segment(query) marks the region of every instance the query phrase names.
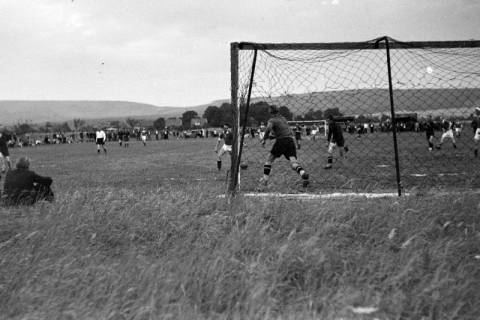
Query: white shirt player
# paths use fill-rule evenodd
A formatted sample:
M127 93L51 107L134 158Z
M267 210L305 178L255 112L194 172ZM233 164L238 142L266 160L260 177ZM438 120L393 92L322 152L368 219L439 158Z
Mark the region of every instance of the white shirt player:
M455 138L453 132L453 128L454 126L452 121L444 120L443 119L442 125L443 129L443 133L440 140L440 145L444 142L445 138L447 138L451 139L454 146L456 149L456 143Z
M105 140L106 138L106 134L103 130L100 130L96 131L96 139L101 139Z

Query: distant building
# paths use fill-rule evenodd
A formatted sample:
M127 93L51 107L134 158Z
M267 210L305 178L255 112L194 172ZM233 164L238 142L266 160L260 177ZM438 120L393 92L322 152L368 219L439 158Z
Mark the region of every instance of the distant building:
M191 124L190 122L191 127L201 127L207 124L207 119L199 117L196 117L191 119Z
M167 118L165 122L166 127L170 128L173 127L181 127L182 125L182 119L180 118L170 117L172 118Z

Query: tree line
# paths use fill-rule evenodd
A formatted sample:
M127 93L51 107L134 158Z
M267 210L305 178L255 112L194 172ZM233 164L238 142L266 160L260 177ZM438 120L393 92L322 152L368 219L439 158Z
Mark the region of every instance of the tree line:
M278 106L279 113L289 121L293 120L300 121L326 119L330 115L337 116L341 116L343 115L338 108L328 108L324 111L319 109L309 109L305 114L294 114L287 106ZM224 103L220 106L210 106L204 111L203 118L207 119L209 125L214 127L233 123L233 106L229 103ZM254 127L258 126L262 123L266 123L271 116L269 113L269 106L271 105L264 101L260 101L251 104L249 107L248 114L246 121L246 126L250 127ZM241 123L245 122L246 106L241 104L240 109L240 115Z
M92 131L97 127L131 128L138 127L144 127L162 130L166 128L166 118L160 117L153 121L149 121L132 118L127 118L124 120L100 121L97 125L87 123L82 119L73 119L73 123L69 124L68 122L58 123L47 122L43 125L24 123L14 125L10 130L20 135L35 132L55 132ZM220 127L224 124L232 125L234 111L231 103L224 103L219 106L208 106L203 113L202 117L207 120L207 126L212 127ZM303 114L294 114L287 106L279 106L279 113L288 120L296 120L296 121L325 119L330 115L339 116L343 115L338 108L329 108L325 110L315 109L312 108ZM266 123L270 117L269 110L270 104L264 101L260 101L251 104L249 107L246 125L249 127L257 127L262 123ZM183 113L181 117L182 123L181 129L191 129L191 120L199 116L196 111L190 110ZM241 123L245 121L246 106L242 103L240 110Z

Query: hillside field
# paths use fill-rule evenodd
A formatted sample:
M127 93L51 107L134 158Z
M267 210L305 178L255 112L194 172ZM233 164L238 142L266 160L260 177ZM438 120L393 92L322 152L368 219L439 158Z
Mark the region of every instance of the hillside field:
M24 154L32 159L31 168L40 174L53 176L56 199L54 203L38 203L32 207L0 208L0 319L336 319L477 319L480 312L480 197L473 184L464 183L458 192L454 184L442 183L439 191L435 181L426 180L421 192L412 187L409 196L372 199L361 197L309 200L238 196L232 199L224 197L229 161L225 158L223 170L216 170L215 139L149 140L146 146L132 140L129 148L120 147L116 142L107 143L108 154L97 154L94 143L48 145L10 150L13 162ZM265 191L326 193L334 191L395 191L395 181L387 186L381 183L354 188L337 185L333 188L325 188L325 183L343 174L341 166L325 175L323 170L311 170L312 186L305 190L296 185L297 177L293 171L280 172L286 165L286 160L280 160L272 173L272 185ZM244 176L252 175L252 182L261 176L261 161L268 151L252 143L246 147L257 152ZM442 154L456 158L448 148L434 155L427 154L417 161L434 165ZM364 167L373 180L381 180L382 168L373 165ZM361 139L356 146L352 140L353 154L361 154ZM319 161L324 164L325 154L318 152ZM450 161L452 167L443 170L454 170L456 161Z

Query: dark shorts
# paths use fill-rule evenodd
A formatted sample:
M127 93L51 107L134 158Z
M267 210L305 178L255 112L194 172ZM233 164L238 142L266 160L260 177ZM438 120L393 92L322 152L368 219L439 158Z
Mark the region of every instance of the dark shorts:
M9 154L8 147L4 146L6 147L1 146L3 147L0 147L0 153L5 157L9 156Z
M286 137L288 138L282 138L276 139L276 140L272 148L271 153L272 154L277 158L282 156L283 155L287 160L291 157L297 157L295 144L294 140L290 137Z
M104 139L100 138L98 139L96 139L96 144L99 145L104 145L105 143Z
M301 133L299 132L295 132L295 139L297 140L301 140Z
M344 147L345 143L344 139L340 139L342 140L335 141L336 145L339 147Z

